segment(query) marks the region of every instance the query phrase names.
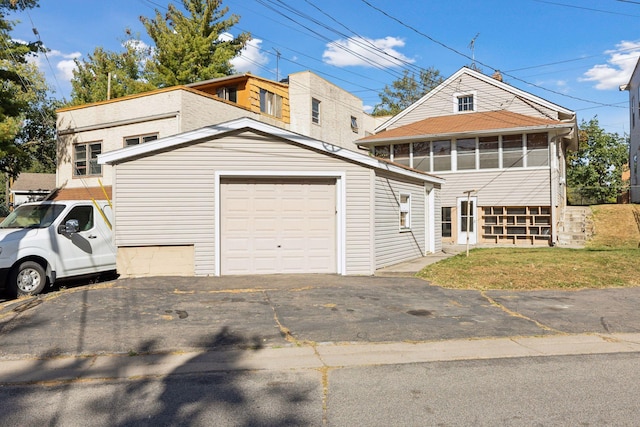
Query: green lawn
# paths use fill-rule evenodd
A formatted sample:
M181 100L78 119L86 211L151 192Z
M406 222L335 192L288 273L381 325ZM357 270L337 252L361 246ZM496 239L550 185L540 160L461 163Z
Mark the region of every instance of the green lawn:
M463 253L426 267L417 275L437 285L450 288L469 289L513 289L520 290L543 289L566 289L640 286L640 233L636 218L640 217L640 207L633 205L604 205L593 207L593 217L595 234L584 249L570 249L558 247L524 248L480 248L471 250L468 257Z

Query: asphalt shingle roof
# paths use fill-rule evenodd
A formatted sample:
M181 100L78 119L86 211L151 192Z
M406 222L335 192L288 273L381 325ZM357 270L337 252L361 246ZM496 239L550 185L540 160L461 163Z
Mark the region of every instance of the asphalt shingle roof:
M467 113L427 118L423 120L362 138L357 142L371 142L382 139L414 137L443 134L464 133L478 131L503 130L513 128L540 127L562 124L562 121L528 116L508 111L491 111L489 112Z

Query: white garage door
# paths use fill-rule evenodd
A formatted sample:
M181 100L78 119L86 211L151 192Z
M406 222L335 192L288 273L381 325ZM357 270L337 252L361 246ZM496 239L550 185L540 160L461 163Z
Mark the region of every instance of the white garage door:
M336 251L336 179L283 179L257 178L253 179L221 179L221 271L222 275L247 274L308 273L333 273L337 272Z

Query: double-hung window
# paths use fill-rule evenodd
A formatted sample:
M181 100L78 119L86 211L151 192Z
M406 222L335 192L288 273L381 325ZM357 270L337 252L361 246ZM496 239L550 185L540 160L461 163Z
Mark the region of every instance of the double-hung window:
M411 230L411 195L407 193L400 193L399 198L399 210L400 214L399 219L400 230Z
M73 160L74 167L73 174L75 176L80 176L101 175L102 171L101 166L97 161L98 155L101 154L101 142L92 142L90 143L78 144L74 145Z
M320 124L320 101L314 98L312 98L311 105L311 113L312 123L316 124Z

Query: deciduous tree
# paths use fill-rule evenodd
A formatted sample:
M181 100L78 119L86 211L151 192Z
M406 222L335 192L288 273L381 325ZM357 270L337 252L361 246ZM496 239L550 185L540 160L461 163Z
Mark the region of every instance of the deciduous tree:
M391 86L386 85L382 93L379 95L381 102L375 106L372 114L375 116L395 115L408 107L445 80L440 76L440 72L432 67L419 71L419 77L405 69L402 77L392 82Z
M609 133L600 127L598 119L595 117L588 122L583 120L579 127L579 138L580 146L578 151L568 154L567 186L589 203L598 204L615 202L617 197L621 194L623 186L622 177L623 166L628 162L628 138L620 136L616 133Z
M151 90L157 87L147 80L145 72L145 67L150 57L150 49L137 39L130 38L123 42L124 52L118 52L108 51L98 46L86 60L75 60L76 68L73 72L71 99L71 105L79 105L87 103L96 102Z

